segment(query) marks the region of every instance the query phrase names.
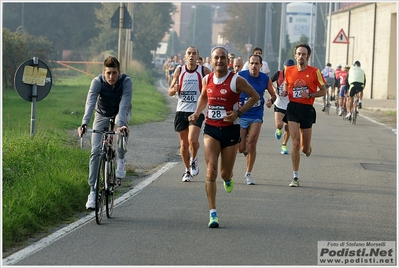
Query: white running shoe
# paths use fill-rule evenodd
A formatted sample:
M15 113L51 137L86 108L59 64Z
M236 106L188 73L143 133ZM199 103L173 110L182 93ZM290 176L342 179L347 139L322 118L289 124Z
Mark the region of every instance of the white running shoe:
M184 173L182 179L183 182L190 182L193 177L191 175L189 171L188 171Z
M350 120L351 118L351 113L348 113L345 118L345 119Z
M191 164L190 169L192 177L193 176L197 176L199 173L198 159L196 158L193 160L191 160Z
M88 195L88 199L86 203L86 209L93 209L93 210L95 209L96 197L96 192L94 191L90 191L90 194Z
M126 160L124 159L119 159L117 160L117 164L116 177L119 178L124 178L126 175Z
M247 185L255 185L255 184L250 174L247 174L245 177L244 183Z
M295 177L295 179L294 177L289 185L291 187L299 187L299 179Z
M340 108L338 115L341 116L343 112L342 108L341 110Z

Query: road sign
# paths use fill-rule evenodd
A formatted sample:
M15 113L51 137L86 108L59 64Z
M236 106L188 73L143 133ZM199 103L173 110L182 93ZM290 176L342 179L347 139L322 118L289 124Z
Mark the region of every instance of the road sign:
M18 68L14 76L14 84L15 88L20 96L27 101L31 102L31 135L32 137L35 131L36 113L36 102L37 102L45 98L48 94L52 86L52 77L51 72L47 65L42 61L39 60L38 57L33 57L33 60L28 60L21 64Z
M246 49L249 54L250 50L251 52L252 44L245 44Z
M123 5L123 27L121 28L130 29L132 28L132 20L128 11L125 5ZM120 6L115 12L112 18L111 19L111 28L119 28L120 24Z
M52 85L52 76L51 72L49 68L44 62L40 60L36 63L32 60L27 60L19 66L15 74L14 79L14 86L19 95L25 100L31 102L32 102L35 97L35 101L39 101L45 98L49 93L51 89ZM38 89L34 95L32 92L32 86L36 86Z
M337 36L335 38L333 42L333 43L344 44L349 44L349 40L343 29L341 29Z

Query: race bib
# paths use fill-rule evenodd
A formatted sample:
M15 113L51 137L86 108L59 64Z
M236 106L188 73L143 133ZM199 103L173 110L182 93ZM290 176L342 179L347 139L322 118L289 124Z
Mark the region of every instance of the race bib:
M305 91L309 93L308 88L309 87L305 86L303 87L294 87L293 90L293 98L302 98L302 97L301 93Z
M196 102L197 100L197 92L195 91L182 91L180 95L181 95L181 98L183 102Z
M259 107L261 105L261 101L259 100L251 107ZM249 99L250 98L245 98L244 102L244 106L246 104Z
M279 88L278 86L278 95L281 96L284 89L284 81L280 86Z
M214 120L223 120L223 119L227 114L224 106L209 106L208 109L208 118Z

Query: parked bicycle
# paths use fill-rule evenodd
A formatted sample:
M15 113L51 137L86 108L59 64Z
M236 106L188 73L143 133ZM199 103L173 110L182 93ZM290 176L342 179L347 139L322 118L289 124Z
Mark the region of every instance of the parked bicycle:
M115 148L114 137L116 135L122 135L119 140L122 144L122 148L125 149L127 141L127 133L125 129L122 134L118 134L114 129L115 124L113 118L110 119L110 127L103 130L87 130L86 133L98 133L103 135L101 140L102 144L100 151L98 171L98 176L95 183L96 198L95 211L96 223L100 224L103 217L105 207L107 217L111 218L114 206L114 197L115 189L121 185L120 179L116 177L116 166L117 152ZM81 140L81 146L83 146L83 134Z

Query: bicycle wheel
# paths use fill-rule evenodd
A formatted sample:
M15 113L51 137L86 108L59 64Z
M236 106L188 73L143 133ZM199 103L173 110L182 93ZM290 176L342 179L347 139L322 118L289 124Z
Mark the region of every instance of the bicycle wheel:
M328 116L329 114L330 106L331 106L330 102L328 99L327 104L325 108L325 111Z
M111 218L113 212L114 204L114 189L116 182L116 171L115 169L116 165L115 156L111 161L106 164L109 164L108 179L108 188L106 192L106 214L108 218Z
M357 115L357 109L355 108L353 113L352 116L352 124L355 125L356 125Z
M103 216L104 208L104 199L105 193L104 195L105 169L105 155L101 155L99 161L98 175L95 187L96 191L96 197L95 212L96 220L97 224L100 224Z

